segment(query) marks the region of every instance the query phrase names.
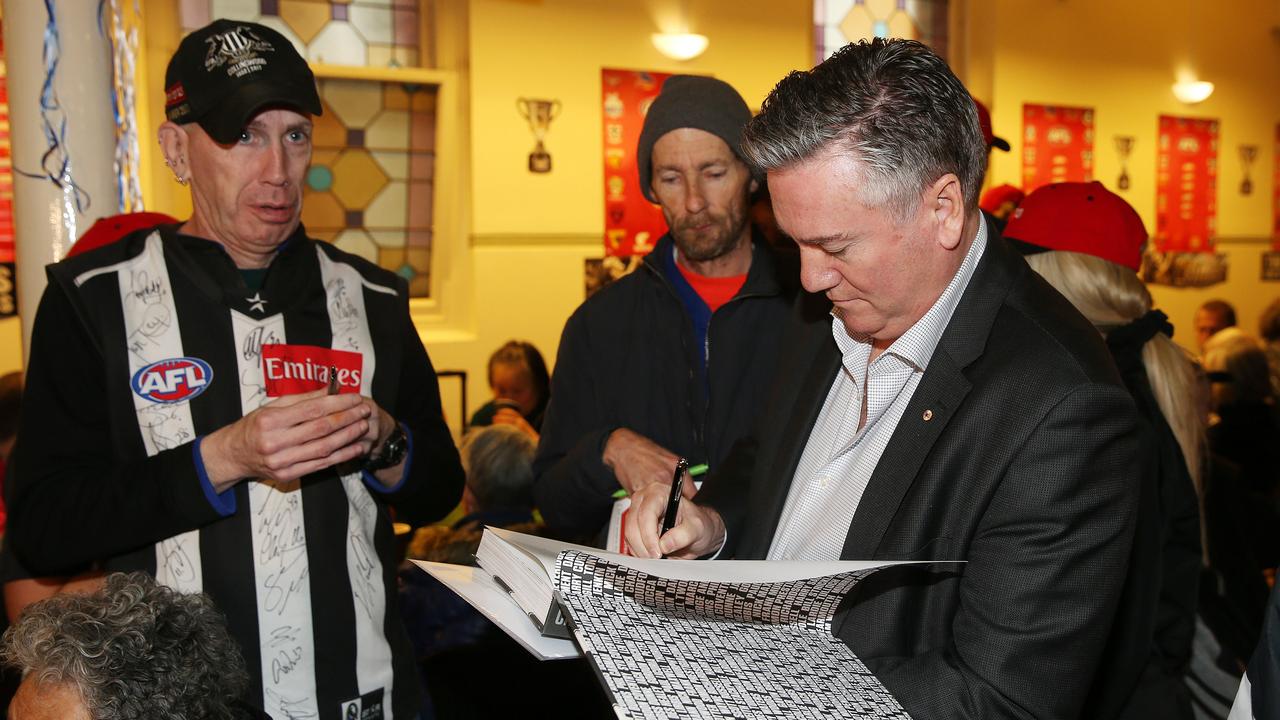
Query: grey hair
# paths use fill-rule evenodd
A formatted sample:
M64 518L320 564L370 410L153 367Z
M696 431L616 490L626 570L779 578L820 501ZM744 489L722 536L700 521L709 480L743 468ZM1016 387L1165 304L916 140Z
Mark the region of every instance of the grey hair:
M873 207L888 206L900 220L917 210L922 190L949 172L959 177L966 211L975 212L987 162L987 150L972 97L942 59L918 41L878 38L845 46L811 71L793 71L778 83L744 132L743 151L751 162L765 171L784 169L829 149L848 151L866 168L860 189L861 200Z
M233 703L245 693L249 680L239 648L226 630L225 619L205 594L186 595L157 584L149 575L140 572L107 576L103 587L94 593L63 592L28 606L18 621L0 638L0 657L6 665L43 684L65 684L77 690L90 716L98 720L131 720L143 718L221 720L235 717Z
M461 451L463 463L467 471L466 484L480 509L517 508L533 508L533 473L532 464L536 449L533 439L523 431L511 425L493 425L471 432L464 440Z

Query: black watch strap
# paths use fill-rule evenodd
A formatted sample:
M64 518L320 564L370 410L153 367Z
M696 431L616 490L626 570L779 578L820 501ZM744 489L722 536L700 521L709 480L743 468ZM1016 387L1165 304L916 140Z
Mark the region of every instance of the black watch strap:
M363 470L373 472L398 465L404 460L408 450L408 438L402 426L398 422L395 428L379 448L369 456L363 466Z

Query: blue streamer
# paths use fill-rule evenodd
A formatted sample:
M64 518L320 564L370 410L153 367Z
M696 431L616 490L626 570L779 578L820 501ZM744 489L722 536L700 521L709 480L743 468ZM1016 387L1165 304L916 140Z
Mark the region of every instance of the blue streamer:
M53 0L44 0L48 18L44 34L43 57L46 73L40 96L41 119L48 148L43 154L40 161L41 173L34 173L14 168L20 175L37 179L48 179L56 186L65 192L69 190L74 198L76 210L83 215L92 203L89 194L72 179L70 173L70 159L66 151L66 139L67 121L60 104L54 83L60 56L60 41L53 4Z

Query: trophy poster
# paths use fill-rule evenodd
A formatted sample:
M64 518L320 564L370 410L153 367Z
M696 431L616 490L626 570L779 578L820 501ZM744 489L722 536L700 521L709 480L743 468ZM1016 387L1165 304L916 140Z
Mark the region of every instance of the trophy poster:
M1158 129L1156 225L1154 236L1156 247L1162 251L1212 252L1212 239L1216 233L1216 188L1218 153L1218 120L1198 119L1160 115Z
M1090 108L1023 104L1022 189L1028 194L1042 185L1063 182L1086 182L1093 179L1094 159L1094 110Z
M603 144L605 213L605 255L622 257L647 254L668 228L660 208L646 199L641 191L635 154L646 112L670 74L644 71L602 69Z

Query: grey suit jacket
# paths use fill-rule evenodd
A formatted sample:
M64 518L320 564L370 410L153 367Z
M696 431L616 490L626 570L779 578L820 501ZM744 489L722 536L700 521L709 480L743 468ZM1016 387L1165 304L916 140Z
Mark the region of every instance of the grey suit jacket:
M1098 332L994 233L849 524L843 559L951 559L967 561L966 565L913 567L883 572L858 586L833 626L915 718L1071 718L1079 715L1102 651L1126 572L1147 439L1144 427ZM826 314L797 318L765 410L753 436L740 442L729 460L707 483L695 501L718 509L727 523L729 545L723 551L736 559L765 557L807 439L841 362Z

